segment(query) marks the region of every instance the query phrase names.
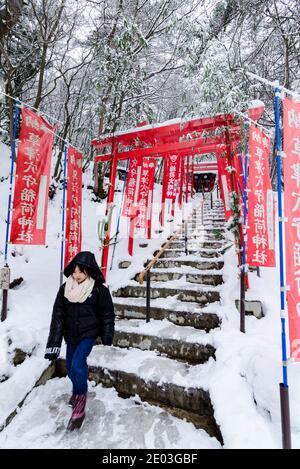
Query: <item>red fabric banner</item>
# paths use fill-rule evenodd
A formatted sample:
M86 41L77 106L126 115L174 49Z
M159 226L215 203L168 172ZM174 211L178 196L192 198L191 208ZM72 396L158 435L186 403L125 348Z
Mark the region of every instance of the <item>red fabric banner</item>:
M138 192L138 198L137 202L138 206L138 212L137 219L136 228L148 228L149 218L151 218L148 208L152 209L152 196L154 184L155 171L156 165L156 158L143 158L141 175L139 187Z
M232 212L230 208L230 201L231 183L230 174L227 169L230 165L227 154L225 145L224 145L217 148L216 152L217 158L218 171L220 194L221 198L224 203L224 208L225 218L227 222L232 215Z
M123 209L123 216L130 216L130 222L128 244L128 249L129 255L133 255L134 236L135 228L148 228L148 234L149 232L149 227L148 212L147 214L149 201L151 199L151 210L152 208L152 193L149 200L149 190L153 189L155 172L156 160L153 158L135 158L130 162L127 180L126 191L127 195L125 198Z
M164 194L164 200L169 199L176 200L177 193L179 186L180 164L180 155L173 155L165 157L164 178L163 190Z
M168 199L172 200L173 204L175 202L178 191L180 187L180 155L172 155L164 158L164 173L162 193L162 203L160 217L160 222L163 227L164 221L165 201Z
M286 277L289 288L287 296L289 323L290 355L295 361L300 361L300 104L290 99L286 98L283 102L284 146L284 151L286 155L284 159L284 213L287 220L285 227L286 259Z
M66 267L76 254L81 251L82 233L82 186L82 153L79 152L72 147L68 147L68 151L67 180L67 202L65 234L65 252L64 265Z
M51 157L54 135L53 133L54 129L48 122L29 109L22 108L22 127L20 132L16 170L16 180L14 194L12 224L10 238L11 244L44 245L46 240L46 232L50 173Z
M142 169L142 158L140 157L130 159L127 178L126 181L125 196L123 208L122 215L127 217L131 217L135 215L134 211L137 205L138 195L138 190L140 182L141 175Z
M185 167L184 166L185 162L185 158L181 156L180 161L180 172L179 191L179 204L180 210L182 207L183 198L184 182L184 171Z
M248 202L248 221L247 254L248 264L252 266L271 267L275 267L275 246L274 223L274 208L273 193L270 180L268 159L270 151L270 138L259 129L251 125L249 131L249 151Z

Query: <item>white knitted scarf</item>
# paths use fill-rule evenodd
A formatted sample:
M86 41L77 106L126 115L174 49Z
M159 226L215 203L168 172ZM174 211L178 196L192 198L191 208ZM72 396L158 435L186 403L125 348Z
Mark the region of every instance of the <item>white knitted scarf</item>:
M74 280L72 275L70 275L67 280L65 286L65 290L64 295L70 302L74 303L78 302L79 303L83 303L88 297L91 293L95 284L95 280L91 277L87 277L82 283L78 283Z

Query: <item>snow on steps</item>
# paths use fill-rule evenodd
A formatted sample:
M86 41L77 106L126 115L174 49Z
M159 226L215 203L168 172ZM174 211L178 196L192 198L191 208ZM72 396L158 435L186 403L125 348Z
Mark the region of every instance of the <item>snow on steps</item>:
M208 391L205 385L205 378L201 378L200 368L197 373L190 371L203 365L190 367L189 365L165 357L161 357L152 351L143 351L136 349L127 350L114 347L104 347L99 345L94 347L88 359L89 371L89 379L106 387L114 387L122 398L138 395L144 401L166 408L170 413L193 423L196 428L204 429L210 436L214 436L222 443L222 437L219 428L214 418L214 411ZM56 365L56 372L59 377L66 376L65 360L59 359Z
M155 265L155 269L170 269L183 267L185 266L199 270L203 269L204 270L218 270L223 268L224 262L219 260L215 261L207 261L209 260L202 261L198 260L194 261L190 260L163 259L159 259ZM149 262L148 260L145 267Z
M190 326L196 329L202 329L206 331L219 327L220 323L219 316L214 312L207 312L201 309L197 303L193 303L198 309L193 308L193 304L189 303L189 310L184 308L185 304L180 305L181 309L175 306L171 307L169 303L165 305L160 299L151 301L151 319L156 320L167 320L171 323L181 326ZM121 298L114 299L115 314L118 316L125 319L145 319L146 315L145 300L137 298Z
M188 250L189 254L198 254L202 257L208 259L214 259L218 257L221 257L221 253L220 253L216 250L200 248L201 249L190 249L188 246ZM182 249L167 249L165 250L160 258L162 259L169 258L175 258L175 259L183 256L184 252L184 248Z
M203 285L195 286L191 284L191 286L187 285L187 287L182 286L178 287L174 283L176 282L170 282L171 287L165 287L162 282L151 282L151 286L150 295L151 299L155 299L161 297L177 296L178 300L190 302L190 301L199 303L204 305L208 303L216 302L220 300L220 293L215 287ZM118 290L114 292L114 297L129 297L146 298L146 286L137 284L119 288Z
M198 407L194 410L187 394L186 383L182 386L178 381L174 382L173 377L181 375L189 366L207 363L215 358L215 350L206 331L219 327L220 321L217 314L211 310L205 310L205 305L215 306L216 311L220 295L217 285L222 284L223 252L225 246L224 227L211 221L204 226L192 220L188 227L189 243L189 257L184 254L183 236L172 243L151 271L151 320L148 325L143 321L134 321L133 318L145 318L145 307L146 287L133 281L113 293L116 314L127 320L117 321L114 345L116 349L128 349L137 354L142 361L133 371L126 369L131 357L125 353L123 369L118 359L116 370L109 358L109 366L92 366L94 380L108 386L114 386L123 396L138 394L142 399L164 405L176 412L185 413L185 418L222 440L219 430L214 420L209 394L203 394L203 387L198 383L190 387ZM149 363L151 373L148 380L142 373L147 370L147 353L156 353L154 369ZM210 424L202 419L208 410ZM167 355L162 362L159 354ZM168 363L168 374L163 374L165 369ZM218 223L222 220L218 214ZM180 303L186 306L180 309Z
M211 340L210 336L203 331L196 330L192 327L183 328L170 323L167 321L153 320L149 323L140 320L132 321L120 320L116 322L116 329L114 339L114 345L123 348L135 347L144 350L155 350L161 354L193 364L205 363L211 357L215 358L215 349L210 342Z
M223 283L223 279L222 275L214 273L204 274L200 274L196 272L187 272L183 271L181 272L177 271L173 271L169 269L151 269L151 281L167 281L178 280L186 277L186 281L190 283L194 283L210 285L215 285L213 286L219 285Z

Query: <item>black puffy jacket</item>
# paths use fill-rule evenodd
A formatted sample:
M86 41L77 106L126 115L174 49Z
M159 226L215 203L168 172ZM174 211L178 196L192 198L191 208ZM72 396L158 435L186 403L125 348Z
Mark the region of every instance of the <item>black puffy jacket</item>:
M53 309L52 318L46 351L47 358L58 358L60 351L62 339L63 337L67 343L74 344L79 343L82 339L96 337L100 336L104 345L111 345L113 340L114 330L114 309L111 296L108 288L103 285L95 284L91 294L83 303L71 303L64 295L65 283L60 288L55 301Z

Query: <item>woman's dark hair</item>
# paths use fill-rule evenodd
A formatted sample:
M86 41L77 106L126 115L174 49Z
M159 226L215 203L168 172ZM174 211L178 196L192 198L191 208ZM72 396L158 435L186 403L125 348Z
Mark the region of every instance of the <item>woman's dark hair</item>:
M94 279L96 278L95 273L93 270L86 266L81 264L75 264L72 273L73 274L76 268L76 265L79 268L80 272L84 273L88 276Z

